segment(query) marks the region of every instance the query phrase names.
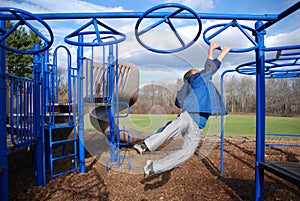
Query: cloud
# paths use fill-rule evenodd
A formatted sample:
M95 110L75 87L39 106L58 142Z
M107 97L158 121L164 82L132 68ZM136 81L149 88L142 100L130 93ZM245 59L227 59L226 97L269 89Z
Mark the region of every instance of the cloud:
M136 39L133 32L128 32L126 41L119 44L119 58L124 61L133 63L139 66L146 66L150 68L156 66L164 66L168 68L172 68L180 74L190 68L203 68L205 62L207 58L208 45L203 40L201 35L194 45L182 51L171 54L160 54L149 51L140 45ZM149 45L158 49L168 47L179 47L177 40L173 40L167 37L168 33L162 32L156 32L147 36L146 42L152 43ZM222 45L228 45L236 48L241 47L249 46L247 39L237 37L239 30L230 29L228 32L220 37L218 37L216 41ZM232 53L225 57L222 67L223 69L234 68L242 63L254 60L254 51L249 53L237 54ZM185 40L189 41L194 38L194 34L197 30L197 26L187 26L185 27L181 27L177 30ZM223 21L219 21L207 20L203 22L202 34L207 27L219 23L226 23ZM254 26L249 22L244 22L242 23L248 26ZM95 55L101 56L102 54L100 49ZM220 52L216 51L215 56Z
M182 4L187 6L191 8L191 9L200 10L208 10L214 8L215 4L214 6L214 0L174 0L171 2L175 3ZM164 3L168 3L170 1L164 1Z
M300 37L299 39L300 32L300 28L299 28L292 31L285 33L280 33L276 35L267 36L265 40L265 44L266 44L268 48L268 46L272 47L276 46L280 46L297 45L295 44L300 45Z
M74 0L70 1L62 0L37 0L39 1L33 0L25 0L21 2L9 0L1 0L0 3L3 6L13 7L23 9L33 13L54 12L54 13L65 12L71 13L76 12L99 12L103 11L108 12L117 12L126 11L121 7L106 7L98 5L81 0Z
M137 19L100 19L101 21L115 29L127 35L127 40L119 44L119 57L123 59L141 66L150 65L155 65L168 66L180 71L184 71L192 66L201 68L206 60L208 46L203 40L202 35L205 29L213 25L230 22L230 20L202 20L202 32L200 37L193 46L175 54L159 54L148 51L137 42L134 33L134 29ZM129 11L131 10L125 10L121 7L104 7L81 0L68 1L58 0L41 0L37 1L33 0L27 0L20 2L8 0L0 0L1 6L17 7L35 13L43 13L47 12L52 13L62 12L66 13L77 12L108 12ZM276 33L268 31L265 37L265 43L267 47L286 45L300 44L300 28L288 32L284 32L285 29L276 29ZM53 30L55 37L55 42L54 46L64 43L63 38L91 19L85 20L49 20L47 21ZM158 28L157 32L153 32L143 38L141 37L149 46L158 49L163 49L180 47L178 40L172 33L164 30L162 33ZM228 45L234 48L241 48L250 47L254 45L236 28L230 27L217 37L213 38L213 40L223 45ZM221 68L234 68L239 64L255 60L255 53L252 51L248 53L231 53L226 57ZM183 37L184 41L189 41L193 39L198 29L196 25L181 19L177 28L179 34ZM204 0L197 1L191 0L174 0L173 3L180 3L188 6L195 10L208 9L213 9L215 1L211 0L206 1ZM237 21L241 24L253 27L255 22L249 21ZM73 58L76 58L76 47L71 45L72 52L74 52ZM85 56L90 56L90 48L85 48ZM95 50L98 58L102 56L101 50ZM167 25L164 29L170 29ZM211 32L206 33L211 35Z
M168 66L160 65L148 64L150 65L138 66L140 73L140 78L142 86L144 84L155 82L164 81L176 82L176 80L182 78L182 74L184 74L177 70L179 69L172 68Z
M106 7L98 5L81 0L65 1L67 0L38 0L40 1L32 0L25 0L20 2L16 1L8 0L0 0L0 4L1 6L17 8L33 13L58 13L91 12L119 12L132 11L130 10L126 10L121 7ZM53 20L47 20L46 22L50 25L54 33L56 38L56 42L63 42L62 39L64 37L86 23L89 19L85 20L59 20L61 21ZM119 20L106 20L112 23L112 27L114 26L119 28L120 26L124 30L128 30L128 23L121 19Z

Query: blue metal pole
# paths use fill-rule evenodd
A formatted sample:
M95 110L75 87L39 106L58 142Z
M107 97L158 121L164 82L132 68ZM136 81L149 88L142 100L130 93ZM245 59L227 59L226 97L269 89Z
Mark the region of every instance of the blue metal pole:
M71 116L72 106L71 104L73 103L72 94L72 72L71 74L72 68L72 59L70 51L66 48L67 47L61 46L64 47L67 52L68 62L68 71L67 69L68 73L68 100L69 116L68 121L70 124L71 120ZM76 133L76 130L74 130L74 133ZM75 114L75 111L72 112ZM74 118L73 121L75 120ZM74 85L73 87L75 87ZM76 136L75 134L74 136Z
M256 150L255 173L255 200L264 200L264 190L263 192L264 184L264 170L259 167L260 162L264 162L265 142L265 66L264 68L265 60L265 54L263 49L264 47L264 37L265 31L259 32L262 37L256 37L258 44L260 44L256 52ZM256 28L261 26L262 22L260 21L255 23Z
M224 115L222 115L221 118L221 139L220 156L220 173L223 174L224 172L224 134L225 130L224 132L225 126ZM227 70L223 72L221 76L220 83L221 96L224 102L224 78L225 74L231 72L235 72L235 70Z
M79 19L102 18L138 18L142 16L145 12L100 12L96 13L43 13L33 14L45 20ZM255 14L230 14L208 13L197 13L201 19L222 19L227 20L225 19L248 20L254 20L273 21L278 19L278 15L274 14L259 14L261 15ZM150 13L145 17L150 18L162 18L171 13L169 12L156 12ZM188 19L193 19L196 17L189 13L180 13L173 17L175 18ZM11 14L0 14L0 20L17 20L17 17ZM29 16L21 15L24 19L29 20L33 18Z
M107 91L108 85L106 84L107 76L108 73L106 71L106 61L105 46L103 46L103 52L102 67L102 97L103 95L102 100L102 102L107 102Z
M77 59L78 77L77 81L78 93L78 120L79 118L78 127L79 125L78 133L79 139L78 137L79 149L79 153L80 171L81 173L85 173L85 163L84 136L84 107L83 80L83 46L78 46ZM83 43L83 36L79 34L78 41L79 42Z
M116 143L118 163L117 167L119 168L121 164L120 158L121 160L120 153L120 138L119 121L119 117L120 113L119 108L119 78L118 53L118 44L117 42L115 49L115 76L115 95L115 111L114 121L116 122L115 131L116 131L115 133L117 142ZM129 162L128 163L129 165Z
M40 125L41 111L40 113L41 95L41 74L41 65L40 56L37 54L35 54L33 60L33 66L34 86L34 134L37 138L37 143L35 153L36 157L35 160L35 164L36 170L35 168L36 181L36 185L39 186L43 184L43 150L42 137L40 134L41 129ZM34 44L34 50L39 50L40 48L40 44Z
M85 82L85 92L84 96L86 100L90 101L89 94L89 89L88 91L89 83L89 75L88 77L89 73L89 59L86 59L85 67L83 68L87 69L85 71L85 79L86 77Z
M110 120L110 156L111 162L115 162L115 131L114 114L115 107L114 102L114 83L115 85L114 76L114 64L113 49L113 45L109 45L109 90L110 108L109 118Z
M47 179L46 171L47 167L46 162L46 158L45 139L45 125L44 125L46 118L45 116L46 112L46 107L49 96L49 68L48 63L49 65L49 50L48 50L44 52L44 58L43 63L41 76L42 90L41 92L42 96L41 105L42 113L41 117L42 117L41 131L42 151L42 160L43 166L42 164L43 180L43 187L46 187L46 177Z
M90 101L93 102L94 100L94 74L93 76L94 70L94 50L92 45L91 61L90 66L90 84L91 82L90 87Z
M7 156L8 152L7 147L6 124L6 98L2 98L2 105L0 108L0 200L4 201L8 200L8 165ZM6 97L6 82L5 78L6 74L6 53L5 49L0 47L0 97ZM0 23L0 29L5 30L6 30L6 22L1 20ZM5 46L5 39L1 42L3 46L4 44Z
M299 1L293 5L279 14L277 15L277 19L275 20L268 21L268 22L264 24L260 24L258 28L257 26L257 31L261 31L264 30L269 27L275 23L279 21L296 11L300 8L300 1Z

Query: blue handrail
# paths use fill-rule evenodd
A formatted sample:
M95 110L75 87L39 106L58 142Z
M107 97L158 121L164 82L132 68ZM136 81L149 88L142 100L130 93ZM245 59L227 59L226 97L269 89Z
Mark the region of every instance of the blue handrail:
M37 137L37 134L34 134L33 128L34 128L33 94L33 89L34 85L38 84L32 80L27 78L18 77L13 75L7 74L6 76L9 83L10 93L10 124L9 122L10 127L9 132L11 136L11 140L16 149L19 149L33 145Z

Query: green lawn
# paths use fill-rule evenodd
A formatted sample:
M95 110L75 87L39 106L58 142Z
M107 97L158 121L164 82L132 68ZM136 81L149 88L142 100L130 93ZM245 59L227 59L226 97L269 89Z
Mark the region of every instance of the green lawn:
M224 117L225 121L225 135L228 136L255 136L255 115L228 115Z
M165 123L176 118L176 115L159 115L137 114L131 114L126 118L120 119L120 123L121 127L126 126L124 127L130 126L130 127L140 131L150 132L154 132L160 127L165 125ZM255 136L255 115L241 115L232 114L225 116L225 136ZM271 133L294 134L300 134L300 117L276 117L270 116L266 118L266 133ZM210 117L210 118L205 129L203 130L204 134L210 133L215 134L215 133L220 134L220 117ZM90 129L93 127L89 124L88 115L85 119L85 129Z
M256 124L256 119L255 115L229 115L225 117L225 135L230 136L255 136ZM281 117L267 116L266 119L266 133L279 134L300 134L300 118L298 117Z

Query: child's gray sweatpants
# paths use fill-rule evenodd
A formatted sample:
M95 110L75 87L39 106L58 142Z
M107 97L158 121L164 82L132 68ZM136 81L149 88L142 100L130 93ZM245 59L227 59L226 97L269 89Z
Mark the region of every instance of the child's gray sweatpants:
M176 138L181 133L183 137L182 148L177 150L163 158L158 160L153 160L153 169L155 173L159 173L167 171L173 168L177 167L191 157L197 148L199 144L201 136L202 130L198 126L196 122L191 118L189 114L185 111L180 114L177 118L164 128L164 130L149 137L144 141L149 150L152 151L156 150L159 146L167 140L172 138Z

